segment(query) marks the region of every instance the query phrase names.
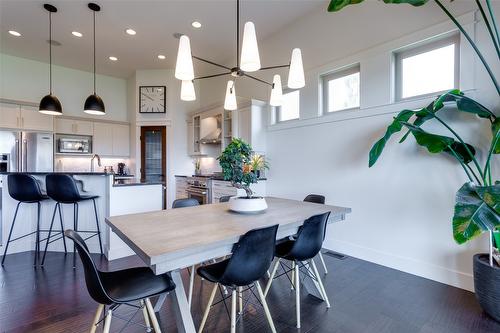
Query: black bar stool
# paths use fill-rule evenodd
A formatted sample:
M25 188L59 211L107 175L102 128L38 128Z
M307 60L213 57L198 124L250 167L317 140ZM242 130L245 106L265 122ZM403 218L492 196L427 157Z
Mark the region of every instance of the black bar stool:
M37 181L32 175L20 174L12 174L8 176L8 190L9 194L14 200L18 201L15 211L7 242L5 248L1 264L3 267L10 241L11 242L24 238L36 233L35 254L34 265L36 265L38 256L40 251L40 232L42 231L40 228L40 220L41 202L48 199L48 196L43 194ZM11 239L19 208L21 203L26 203L30 204L35 203L37 204L37 225L36 230L27 234ZM61 223L61 235L63 231L62 224Z
M47 195L56 202L52 218L42 261L41 265L44 265L48 244L52 242L50 240L52 228L57 210L59 211L59 216L62 224L61 204L73 204L74 211L73 216L73 229L78 232L92 234L84 239L87 240L95 236L99 238L100 253L103 254L102 242L97 210L96 204L95 200L100 196L94 195L81 195L78 189L75 181L70 175L64 174L50 174L46 176L46 181ZM96 226L97 231L91 230L78 230L78 222L79 202L92 200L94 209ZM75 266L76 248L74 245L73 266Z

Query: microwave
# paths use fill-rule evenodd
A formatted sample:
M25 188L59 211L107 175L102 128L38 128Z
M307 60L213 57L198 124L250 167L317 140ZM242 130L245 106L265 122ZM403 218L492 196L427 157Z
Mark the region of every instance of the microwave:
M56 135L57 146L57 153L62 154L92 154L92 136L78 136L72 135L74 136L62 135Z

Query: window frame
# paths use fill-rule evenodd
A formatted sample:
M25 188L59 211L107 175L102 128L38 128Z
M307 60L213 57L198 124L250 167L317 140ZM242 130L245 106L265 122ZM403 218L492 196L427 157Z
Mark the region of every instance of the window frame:
M295 121L300 119L300 89L297 89L283 88L282 93L282 95L284 95L295 92L298 92L299 96L299 103L298 107L299 111L298 117L286 120L280 120L280 115L282 107L281 105L274 108L275 110L275 122L276 124L280 123L284 123L292 121Z
M439 95L449 90L444 90L417 95L403 98L402 95L403 88L402 73L402 63L403 59L421 54L442 48L451 45L455 45L454 56L455 56L454 63L454 84L454 88L458 89L460 84L460 34L454 32L453 34L444 36L421 42L416 45L409 47L397 50L393 52L394 66L394 91L395 97L394 101L397 102L406 101Z
M320 80L322 87L321 91L322 95L322 114L325 115L333 114L338 112L351 111L355 111L360 110L361 104L361 67L360 63L356 63L348 66L337 69L321 75ZM333 80L343 77L351 75L357 73L359 73L360 78L359 83L359 105L355 107L352 107L334 111L329 111L329 97L328 95L329 91L329 87L328 83Z

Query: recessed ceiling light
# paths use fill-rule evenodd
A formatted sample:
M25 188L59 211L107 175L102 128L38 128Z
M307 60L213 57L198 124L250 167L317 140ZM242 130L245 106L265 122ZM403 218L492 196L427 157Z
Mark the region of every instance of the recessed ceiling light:
M73 35L77 37L82 37L83 36L82 33L75 31L73 31L72 34Z
M110 55L109 60L113 61L117 61L119 59L117 57L111 56Z
M164 55L160 55L162 54L158 55L158 58L162 60L166 59L166 56Z
M195 21L193 22L192 23L192 27L197 28L201 28L201 26L202 26L200 22L196 21Z
M14 36L19 37L22 35L18 32L13 30L12 30L7 31L10 32L8 33Z
M130 28L128 28L124 31L129 35L136 35L136 31Z

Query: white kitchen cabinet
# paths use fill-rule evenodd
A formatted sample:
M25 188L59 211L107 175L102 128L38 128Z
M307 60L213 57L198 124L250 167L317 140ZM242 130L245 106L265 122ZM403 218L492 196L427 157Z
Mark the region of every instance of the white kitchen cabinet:
M11 128L15 129L20 128L20 107L19 105L4 103L0 103L0 128Z
M21 126L23 129L30 130L53 132L54 128L54 121L53 116L48 115L40 113L37 107L21 106L20 110L21 118Z
M194 134L193 123L194 122L191 121L187 122L187 152L190 156L194 155Z
M182 176L177 176L175 177L176 183L176 199L183 199L188 197L187 193L187 189L188 185L187 182L187 178Z
M115 124L112 127L112 152L114 156L122 156L122 157L130 155L130 129L129 125Z
M252 100L249 102L241 105L241 108L236 111L232 111L231 122L232 137L240 138L251 145L254 151L258 153L265 153L266 149L266 131L267 119L266 117L268 108L266 103L256 100Z
M93 145L93 152L102 155L109 155L109 156L113 154L113 134L110 128L110 124L106 123L100 123L94 122Z
M56 118L56 133L63 134L86 135L92 136L94 131L93 130L93 122L89 121L69 119L65 118Z

